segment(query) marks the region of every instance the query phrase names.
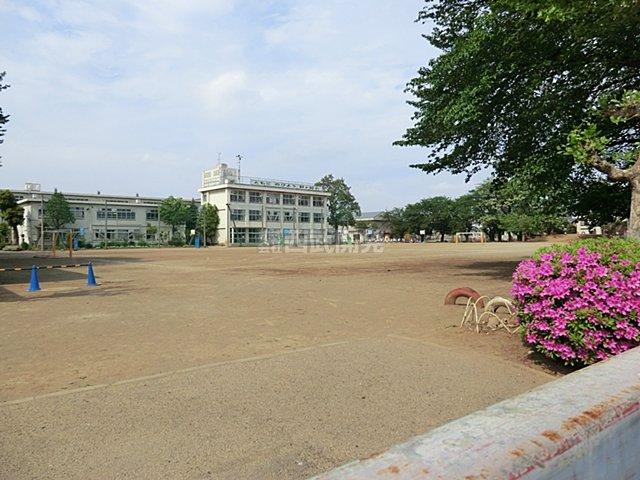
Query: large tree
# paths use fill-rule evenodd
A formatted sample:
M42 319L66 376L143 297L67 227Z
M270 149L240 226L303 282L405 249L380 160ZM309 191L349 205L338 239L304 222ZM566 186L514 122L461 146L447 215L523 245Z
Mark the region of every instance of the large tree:
M200 210L198 214L197 223L198 232L202 235L206 243L215 244L216 242L217 229L220 221L219 214L217 206L207 203L205 203Z
M198 215L199 211L198 206L193 198L190 203L187 204L187 208L185 220L185 238L189 238L190 232L191 230L195 230L197 226Z
M316 183L316 186L322 187L324 191L329 192L331 195L328 200L328 211L329 209L328 223L334 228L336 244L339 240L339 234L338 230L340 226L348 226L355 225L356 221L355 217L361 213L360 207L343 178L334 178L332 174L324 176L321 180Z
M2 190L0 193L0 215L4 221L12 229L12 243L17 244L19 243L18 226L23 224L24 220L24 209L18 205L14 195L10 190Z
M44 220L46 227L55 230L63 229L67 225L74 222L75 218L67 201L63 194L56 190L45 204L44 211Z
M159 210L159 219L166 224L171 226L171 233L172 239L175 234L178 226L185 225L188 219L189 213L189 209L188 205L184 200L171 196L161 202Z
M0 105L0 144L4 142L3 137L6 130L4 126L9 120L9 115L4 114ZM3 83L4 78L7 72L2 71L4 72L0 72L0 92L5 89L10 87L8 85ZM0 165L1 167L1 162Z
M640 4L635 0L431 0L419 15L419 20L434 23L434 28L425 38L442 53L422 68L407 87L414 97L410 104L415 107L414 124L397 144L429 146L426 162L414 166L428 172L449 171L471 175L486 167L493 169L499 183L514 178L539 189L540 193L578 207L585 205L572 198L579 190L573 186L587 168L604 173L580 188L594 188L600 192L615 192L609 181L621 179L634 185L630 156L637 151L639 118L634 114L635 90L640 89ZM631 216L630 232L634 233L636 220ZM572 132L571 149L567 151L568 139ZM614 202L617 197L611 195L606 202Z

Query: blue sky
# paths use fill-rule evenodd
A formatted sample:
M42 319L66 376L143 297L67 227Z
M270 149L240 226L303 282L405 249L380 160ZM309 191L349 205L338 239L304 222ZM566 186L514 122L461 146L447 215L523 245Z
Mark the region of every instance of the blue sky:
M413 22L423 3L419 0L302 0L278 1L262 0L48 1L35 2L0 0L0 29L3 33L0 65L11 88L0 93L0 104L11 116L1 153L3 165L0 171L3 186L20 189L25 181L40 182L45 189L122 194L197 196L201 171L214 165L221 151L223 160L234 165L236 153L243 154L243 175L314 182L327 172L345 178L365 211L392 208L427 196L464 194L477 181L465 185L463 176L429 175L407 166L425 158L425 149L392 147L412 120L404 84L436 53L420 36L428 27Z

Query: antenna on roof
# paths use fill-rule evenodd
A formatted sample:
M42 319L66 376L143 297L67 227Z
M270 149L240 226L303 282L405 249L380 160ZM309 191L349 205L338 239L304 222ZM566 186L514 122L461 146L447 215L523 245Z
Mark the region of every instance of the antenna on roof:
M241 165L242 155L238 154L237 156L238 162L238 179L242 178L241 177Z
M218 158L218 163L221 163L221 160L222 152L217 152Z

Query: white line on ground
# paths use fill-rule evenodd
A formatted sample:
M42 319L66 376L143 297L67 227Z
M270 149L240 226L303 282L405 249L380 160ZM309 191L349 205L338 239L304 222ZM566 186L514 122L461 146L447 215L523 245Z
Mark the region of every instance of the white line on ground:
M348 341L340 341L331 343L316 345L299 349L255 356L238 359L217 362L180 369L144 376L131 378L110 383L105 383L87 386L78 388L47 393L40 395L25 397L18 399L0 402L0 407L13 405L33 401L40 399L67 395L115 386L155 379L202 370L208 369L231 364L242 363L257 361L298 353L323 348L348 344Z

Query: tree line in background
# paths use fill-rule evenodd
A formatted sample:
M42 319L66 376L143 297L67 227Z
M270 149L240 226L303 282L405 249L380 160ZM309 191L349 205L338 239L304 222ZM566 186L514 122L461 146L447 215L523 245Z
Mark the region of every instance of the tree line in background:
M409 82L407 90L413 95L414 124L396 145L429 147L425 162L412 166L433 173L447 171L472 175L485 168L492 170L497 191L511 191L516 198L525 193L543 204L538 212L546 212L547 203L593 224L600 224L628 218L628 235L640 237L640 41L640 4L635 0L429 0L419 15L418 21L433 23L434 27L424 38L442 53L418 71L418 75ZM511 215L516 223L529 221L518 215Z
M569 219L564 208L549 202L548 198L535 195L527 186L511 182L501 184L493 180L487 180L468 193L454 199L443 196L431 197L384 213L383 217L389 232L393 237L403 237L407 235L417 235L424 230L427 235L439 234L439 241L444 241L446 235L481 229L490 241L501 241L505 233L510 240L512 233L519 240L525 240L535 235L565 232L569 225Z

